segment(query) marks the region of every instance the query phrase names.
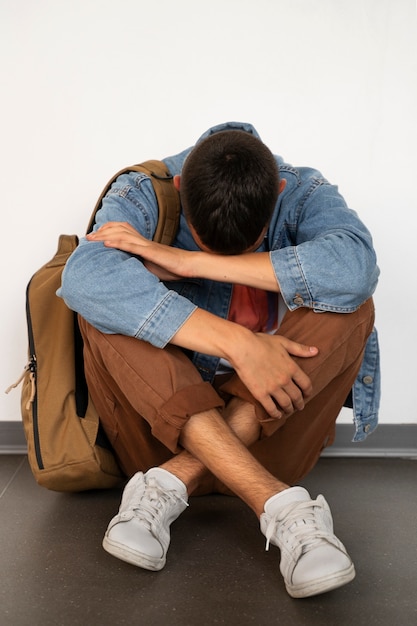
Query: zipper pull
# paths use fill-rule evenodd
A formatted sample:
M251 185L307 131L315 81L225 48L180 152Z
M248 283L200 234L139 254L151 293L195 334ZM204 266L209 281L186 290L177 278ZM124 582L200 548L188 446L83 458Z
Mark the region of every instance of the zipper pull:
M19 386L23 380L25 376L28 371L30 372L30 376L32 387L31 399L34 395L33 390L35 383L36 359L36 358L33 354L29 361L25 366L23 372L17 381L9 386L5 391L6 395L13 389ZM33 403L33 398L32 401Z
M31 383L31 394L29 399L26 404L26 407L25 407L27 411L31 409L31 405L34 401L36 393L36 382L35 375L34 371L30 370L29 378Z

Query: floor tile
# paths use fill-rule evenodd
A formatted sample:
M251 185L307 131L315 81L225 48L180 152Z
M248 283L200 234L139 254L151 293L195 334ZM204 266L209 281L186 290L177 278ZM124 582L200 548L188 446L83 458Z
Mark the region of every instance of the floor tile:
M0 455L0 499L4 495L5 491L8 487L15 477L17 473L21 469L24 462L24 457L17 455Z

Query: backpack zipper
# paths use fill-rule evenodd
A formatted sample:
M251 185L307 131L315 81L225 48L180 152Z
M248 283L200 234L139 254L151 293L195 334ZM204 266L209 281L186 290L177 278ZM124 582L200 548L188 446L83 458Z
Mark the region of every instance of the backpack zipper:
M28 411L32 404L32 424L35 454L39 469L44 469L44 465L41 453L39 437L37 391L36 385L37 379L37 362L32 323L30 312L29 297L30 281L27 287L26 294L26 313L28 332L29 354L30 354L28 368L30 372L30 377L32 388L31 396L26 406Z
M13 389L20 385L28 372L29 372L29 380L31 384L31 393L29 398L24 408L28 411L32 408L32 420L34 437L35 453L39 468L40 469L44 469L43 462L40 451L38 426L37 409L36 377L37 365L35 354L32 354L22 373L16 382L10 385L5 391L6 395Z

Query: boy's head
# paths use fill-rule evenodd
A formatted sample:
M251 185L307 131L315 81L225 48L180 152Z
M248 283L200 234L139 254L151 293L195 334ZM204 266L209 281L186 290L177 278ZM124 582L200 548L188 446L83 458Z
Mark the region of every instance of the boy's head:
M201 243L210 251L222 254L239 254L253 247L259 240L269 223L279 193L279 170L275 159L271 152L259 139L248 133L241 131L224 131L212 135L200 142L191 152L185 162L180 180L181 198L186 218Z

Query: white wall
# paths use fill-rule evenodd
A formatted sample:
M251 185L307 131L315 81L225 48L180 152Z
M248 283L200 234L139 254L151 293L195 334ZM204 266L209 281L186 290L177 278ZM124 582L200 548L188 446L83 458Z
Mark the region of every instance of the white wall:
M60 232L83 234L93 204L104 183L117 169L142 159L164 157L192 144L210 125L232 119L252 122L271 149L296 165L314 165L336 184L372 230L382 272L376 300L383 364L382 423L416 422L415 391L417 227L417 203L415 189L417 130L416 0L242 0L160 0L156 3L138 0L0 0L1 101L1 222L4 229L1 244L1 327L0 392L20 374L26 359L25 286L32 273L53 255ZM19 391L8 395L0 394L0 420L20 420Z

